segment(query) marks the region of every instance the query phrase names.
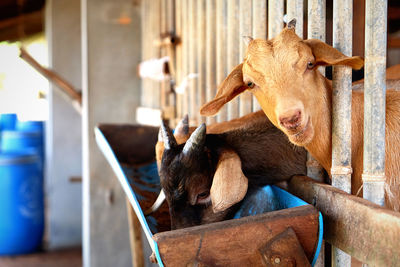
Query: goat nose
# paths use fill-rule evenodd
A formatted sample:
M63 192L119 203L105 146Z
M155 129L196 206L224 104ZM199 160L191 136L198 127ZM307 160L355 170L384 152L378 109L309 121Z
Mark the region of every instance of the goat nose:
M283 117L280 117L279 120L282 126L289 130L294 129L300 125L301 121L301 111L299 110L295 110L291 115Z

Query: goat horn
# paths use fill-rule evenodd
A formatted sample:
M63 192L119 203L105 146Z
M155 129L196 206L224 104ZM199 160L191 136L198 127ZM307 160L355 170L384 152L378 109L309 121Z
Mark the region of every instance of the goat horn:
M162 138L164 142L164 145L165 149L170 149L173 147L177 146L177 142L171 130L164 120L162 120L160 131L161 129L161 132Z
M186 114L183 119L179 122L175 129L174 135L179 136L177 135L182 135L184 136L189 134L189 121L188 114Z
M186 155L192 154L194 152L201 150L203 147L205 142L206 132L206 127L205 123L202 123L191 135L187 142L186 143L182 151L183 154Z
M246 45L247 47L252 40L253 42L253 38L250 36L243 36L243 40Z
M294 18L290 21L289 22L287 25L287 28L290 29L295 29L296 25L296 19Z

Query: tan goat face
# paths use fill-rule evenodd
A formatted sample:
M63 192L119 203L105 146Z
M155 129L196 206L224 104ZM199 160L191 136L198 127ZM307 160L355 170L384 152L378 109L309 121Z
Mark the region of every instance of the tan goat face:
M317 68L322 65L347 65L357 69L362 67L364 61L358 57L348 58L332 47L318 40L302 40L295 33L294 28L285 28L277 37L268 41L256 39L249 42L244 62L236 67L220 86L215 99L203 106L201 110L201 115L213 115L226 103L245 90L249 90L254 94L263 110L273 124L287 134L292 143L303 146L310 142L314 135L316 118L321 98L327 92L323 92L324 81Z

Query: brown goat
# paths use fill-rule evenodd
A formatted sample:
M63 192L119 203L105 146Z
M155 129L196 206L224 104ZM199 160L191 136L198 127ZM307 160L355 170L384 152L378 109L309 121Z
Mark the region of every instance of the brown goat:
M318 66L343 65L358 69L363 66L363 60L359 57L347 57L332 47L318 40L303 40L296 35L293 27L287 27L277 36L270 40L250 40L243 63L237 66L221 85L214 100L204 105L201 110L201 115L214 115L226 103L245 90L249 90L255 95L263 110L273 124L284 132L292 143L306 148L322 165L330 174L332 160L331 156L332 148L331 118L332 114L332 83L318 72ZM400 207L400 113L400 92L388 89L386 101L386 164L385 168L386 182L386 207L399 211ZM352 193L356 194L362 185L363 151L363 123L364 95L362 89L352 92L352 170ZM399 85L398 81L393 81L387 85L389 89ZM390 78L398 78L395 72L390 72Z

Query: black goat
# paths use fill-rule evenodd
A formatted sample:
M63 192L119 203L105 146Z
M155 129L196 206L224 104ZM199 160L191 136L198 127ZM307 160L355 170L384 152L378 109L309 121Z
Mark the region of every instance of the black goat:
M265 115L257 112L232 121L212 126L214 132L229 129L221 133L215 134L206 134L206 128L205 124L200 125L189 137L189 127L186 121L175 131L175 135L185 135L187 142L179 145L176 140L183 139L173 135L171 130L164 123L160 129L164 146L164 151L156 151L162 154L162 159L159 165L159 171L162 187L169 205L172 229L180 228L229 219L233 216L249 189L288 180L293 174L306 174L306 152L303 148L297 147L290 143L286 136L271 123Z

